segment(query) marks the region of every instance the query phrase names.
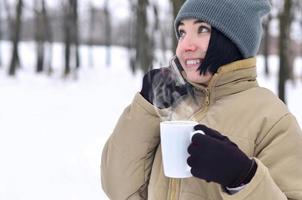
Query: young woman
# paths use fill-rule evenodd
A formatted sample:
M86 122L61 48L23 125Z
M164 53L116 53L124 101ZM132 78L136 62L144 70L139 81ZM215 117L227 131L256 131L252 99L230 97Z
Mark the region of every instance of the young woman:
M178 40L176 56L173 60L180 69L181 79L185 80L184 85L175 74L171 67L153 70L144 75L142 90L136 94L133 101L124 111L103 150L101 168L102 186L109 198L114 200L133 199L164 200L168 199L187 200L217 200L236 199L257 200L261 199L270 200L292 199L302 200L302 139L301 130L294 117L285 106L273 93L266 89L258 86L256 78L256 54L258 50L261 38L261 18L270 11L270 6L267 0L187 0L180 10L175 20L175 29ZM159 127L160 120L193 120L200 123L193 128L204 131L205 135L195 134L192 138L192 144L187 148L190 155L187 161L191 168L192 178L176 179L165 177L163 173Z

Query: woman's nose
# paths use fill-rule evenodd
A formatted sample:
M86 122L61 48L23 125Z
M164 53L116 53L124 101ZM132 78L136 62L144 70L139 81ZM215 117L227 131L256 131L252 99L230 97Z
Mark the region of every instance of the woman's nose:
M185 37L183 43L183 48L185 52L191 51L195 51L197 48L197 46L194 41L193 38L189 37Z

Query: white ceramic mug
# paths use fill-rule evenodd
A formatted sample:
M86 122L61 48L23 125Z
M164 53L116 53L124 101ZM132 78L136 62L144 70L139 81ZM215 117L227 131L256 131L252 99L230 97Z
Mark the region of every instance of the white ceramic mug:
M165 121L160 123L160 130L161 144L162 156L164 171L165 176L175 178L183 178L192 177L190 170L191 169L187 164L187 159L189 156L187 150L191 142L191 138L195 133L199 133L204 134L204 132L200 130L194 131L194 126L199 123L192 121Z

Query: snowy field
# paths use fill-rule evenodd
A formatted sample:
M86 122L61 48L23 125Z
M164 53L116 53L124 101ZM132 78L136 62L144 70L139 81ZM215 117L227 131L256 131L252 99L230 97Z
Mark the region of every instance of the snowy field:
M94 57L93 65L88 60L88 51L86 47L81 48L82 65L77 82L71 79L63 80L60 77L63 58L60 45L55 45L53 58L55 73L52 77L34 74L33 64L35 58L34 47L32 43L22 43L21 50L22 67L16 78L7 78L5 69L0 67L0 200L107 200L101 189L99 168L101 159L101 150L125 106L130 103L135 93L140 89L142 74L132 75L128 68L127 53L124 49L116 47L112 48L112 62L110 66L105 65L105 48L95 47L93 51ZM295 114L301 125L302 123L302 97L301 93L302 87L301 81L297 81L295 87L290 81L287 85L287 97L290 110ZM264 86L276 91L276 76L265 79L260 74L259 83ZM9 44L2 44L1 51L4 64L8 64L10 48ZM302 59L297 59L295 63L295 69L302 68ZM270 64L276 67L278 61L276 57L271 57ZM261 56L259 58L259 73L263 72ZM273 73L277 73L277 68L272 68Z

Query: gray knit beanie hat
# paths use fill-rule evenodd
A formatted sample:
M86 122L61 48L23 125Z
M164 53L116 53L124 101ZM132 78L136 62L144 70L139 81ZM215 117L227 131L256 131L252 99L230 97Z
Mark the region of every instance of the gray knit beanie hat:
M261 41L262 31L262 22L261 18L265 15L268 14L271 8L270 3L266 0L186 0L182 6L174 22L174 26L177 37L179 37L177 29L181 20L192 18L204 21L208 23L226 35L229 39L235 43L245 58L256 56Z

